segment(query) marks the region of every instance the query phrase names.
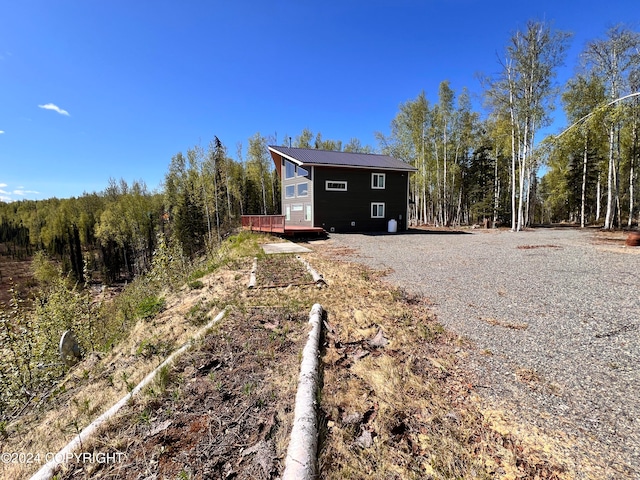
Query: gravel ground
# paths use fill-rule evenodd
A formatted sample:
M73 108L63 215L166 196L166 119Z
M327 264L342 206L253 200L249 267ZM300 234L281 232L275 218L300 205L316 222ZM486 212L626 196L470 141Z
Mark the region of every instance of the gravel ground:
M478 348L469 360L478 377L477 389L488 403L502 408L523 422L532 423L563 444L566 453L584 478L640 478L640 314L640 278L638 274L640 248L624 247L624 235L568 229L539 229L516 233L505 231L432 231L393 235L331 235L329 242L335 246L355 250L346 259L389 270L388 279L409 291L423 295L432 301L439 321L449 329L471 340Z

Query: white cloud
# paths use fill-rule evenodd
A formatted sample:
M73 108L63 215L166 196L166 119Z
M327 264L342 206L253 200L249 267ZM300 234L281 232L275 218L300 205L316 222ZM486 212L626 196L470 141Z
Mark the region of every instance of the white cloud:
M6 131L0 130L0 134L4 134L5 132Z
M18 188L20 189L16 189L11 192L15 195L24 196L31 194L38 194L41 192L29 190L26 190L21 187Z
M10 203L13 200L10 195L11 195L10 192L4 190L3 188L7 186L7 184L0 183L0 202Z
M47 103L49 104L42 105L38 105L38 107L44 109L48 110L52 110L62 115L69 116L71 115L65 110L52 103Z
M34 198L34 196L41 194L38 191L25 189L25 186L19 186L12 189L7 189L8 184L4 183L0 183L0 202L4 202L8 203L21 199L18 197Z

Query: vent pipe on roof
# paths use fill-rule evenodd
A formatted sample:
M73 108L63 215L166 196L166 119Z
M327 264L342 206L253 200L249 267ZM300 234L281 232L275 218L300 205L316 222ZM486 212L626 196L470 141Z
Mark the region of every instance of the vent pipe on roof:
M289 136L289 148L291 148L292 144L292 138L293 137Z

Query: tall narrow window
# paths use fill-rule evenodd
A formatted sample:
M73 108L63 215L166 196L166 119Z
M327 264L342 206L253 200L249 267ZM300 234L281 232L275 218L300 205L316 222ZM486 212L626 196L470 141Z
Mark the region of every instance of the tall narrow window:
M385 189L385 178L386 174L382 173L373 173L372 176L372 188L375 189Z
M385 216L385 203L371 203L371 218L384 218Z

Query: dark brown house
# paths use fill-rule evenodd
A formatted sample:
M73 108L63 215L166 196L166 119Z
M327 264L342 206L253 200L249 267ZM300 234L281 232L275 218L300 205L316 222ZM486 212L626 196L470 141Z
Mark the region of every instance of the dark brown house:
M390 219L397 221L397 230L405 230L407 226L409 186L409 174L417 170L403 161L384 155L332 151L272 146L268 147L282 183L282 211L287 226L312 227L321 227L328 232L348 232L387 231Z

